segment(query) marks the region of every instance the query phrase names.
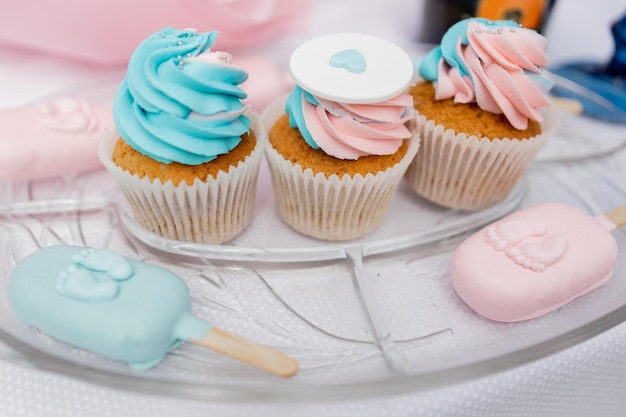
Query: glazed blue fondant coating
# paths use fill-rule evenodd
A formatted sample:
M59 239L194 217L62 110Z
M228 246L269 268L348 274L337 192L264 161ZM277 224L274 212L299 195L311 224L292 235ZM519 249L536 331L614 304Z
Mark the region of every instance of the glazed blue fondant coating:
M217 32L199 33L192 30L180 30L165 28L149 37L140 44L130 58L126 75L115 96L113 110L115 124L121 137L132 147L143 154L163 163L178 162L189 165L196 165L212 160L221 154L227 153L239 144L242 135L249 132L250 120L243 113L244 107L241 101L248 95L237 86L247 80L247 73L228 64L202 59L201 54L209 54L218 36Z
M58 339L111 358L127 362L134 368L143 369L154 365L163 359L168 351L187 339L201 339L211 328L210 324L191 315L191 304L187 286L178 276L162 268L117 255L110 251L89 251L81 247L60 245L44 248L30 255L18 264L10 277L8 291L10 307L18 319ZM111 277L109 271L133 271L123 279Z

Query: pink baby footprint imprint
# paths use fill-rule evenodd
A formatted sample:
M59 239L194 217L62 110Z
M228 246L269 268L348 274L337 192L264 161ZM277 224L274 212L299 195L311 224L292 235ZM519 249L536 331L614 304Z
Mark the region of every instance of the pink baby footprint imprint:
M518 264L534 271L541 272L547 267L555 263L563 257L567 250L568 246L568 241L564 236L555 234L550 236L540 244L530 243L509 249L506 253L510 257Z
M71 133L91 133L98 125L98 119L93 109L90 104L83 100L68 97L64 97L43 104L38 107L39 111L43 117L44 124L51 129Z
M129 262L122 256L110 250L96 250L92 248L81 251L72 258L73 262L95 271L106 272L113 280L125 280L131 277L134 272Z
M502 251L506 249L519 244L526 238L532 236L540 236L546 234L546 225L542 221L529 219L516 219L490 225L485 232L487 242L497 250Z
M79 301L107 301L115 298L119 291L119 284L111 279L99 280L87 269L81 268L72 263L66 270L61 272L57 278L56 287L58 293Z

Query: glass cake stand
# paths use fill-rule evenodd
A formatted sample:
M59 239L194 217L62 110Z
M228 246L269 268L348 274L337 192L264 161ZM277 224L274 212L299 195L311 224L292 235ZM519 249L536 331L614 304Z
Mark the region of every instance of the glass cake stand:
M538 319L515 323L496 323L478 316L454 293L449 276L449 258L461 239L521 206L547 201L561 201L597 215L626 202L626 155L622 152L537 162L503 203L479 212L451 211L423 201L402 183L383 226L364 238L336 244L304 237L284 225L275 211L269 169L262 164L252 224L238 237L224 245L201 245L163 239L143 229L133 220L120 191L106 172L101 170L44 181L0 184L0 355L5 360L95 383L136 392L203 400L238 401L296 401L374 397L424 390L473 379L535 360L574 345L626 320L626 256L619 257L613 278L604 286ZM179 275L191 290L193 314L219 327L280 350L299 359L301 370L294 378L280 379L187 342L169 353L164 361L152 369L141 371L62 342L16 320L7 303L7 282L16 263L37 249L57 243L111 249L132 258L164 267ZM82 98L110 100L119 79L80 89ZM621 252L626 249L626 232L613 232Z

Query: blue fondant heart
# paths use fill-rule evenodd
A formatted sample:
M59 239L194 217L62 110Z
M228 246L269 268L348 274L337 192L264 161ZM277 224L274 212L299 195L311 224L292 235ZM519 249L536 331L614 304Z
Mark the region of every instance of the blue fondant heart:
M365 59L361 53L357 50L353 49L346 49L338 52L332 55L329 62L331 66L338 68L344 68L352 73L361 73L365 71L366 65Z

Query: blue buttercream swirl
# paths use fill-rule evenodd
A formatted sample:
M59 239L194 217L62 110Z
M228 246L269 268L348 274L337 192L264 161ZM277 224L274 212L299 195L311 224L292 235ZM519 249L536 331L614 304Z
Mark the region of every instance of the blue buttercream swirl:
M240 101L248 96L238 85L247 80L247 73L230 65L225 61L228 54L211 51L219 32L199 33L191 29L181 30L166 28L149 37L140 44L130 58L127 73L116 94L113 108L115 124L121 137L131 146L141 153L163 163L177 162L189 165L197 165L215 159L218 155L227 153L240 143L242 135L249 132L250 120L244 115L245 107ZM210 54L218 54L219 58L206 58Z
M298 129L308 145L314 149L319 149L319 146L314 139L306 125L303 112L302 103L303 98L308 102L315 106L319 104L313 95L304 90L300 86L296 85L291 93L288 97L285 107L285 110L289 117L290 127Z

